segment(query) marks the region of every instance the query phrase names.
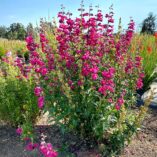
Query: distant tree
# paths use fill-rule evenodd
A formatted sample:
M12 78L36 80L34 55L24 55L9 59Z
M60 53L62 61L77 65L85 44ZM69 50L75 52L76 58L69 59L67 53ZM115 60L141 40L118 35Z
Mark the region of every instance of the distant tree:
M18 27L18 32L17 39L21 40L25 40L26 36L26 31L23 25L20 25L19 29Z
M16 39L20 40L24 40L26 36L26 31L24 26L20 23L13 23L13 25L12 23L8 29L7 34L7 38L10 39L15 39L16 41Z
M45 19L41 18L40 21L40 27L42 30L46 30L50 32L53 32L56 26L51 22L50 22Z
M0 38L6 38L7 28L4 26L0 26Z
M35 27L34 30L37 34L40 33L40 28L39 27Z
M31 35L29 34L33 35L34 33L34 29L32 23L30 23L27 25L26 32L27 30L27 35Z
M156 20L156 17L157 16L153 15L153 13L149 13L148 17L142 22L142 26L141 33L154 34L156 29L156 22L155 24Z

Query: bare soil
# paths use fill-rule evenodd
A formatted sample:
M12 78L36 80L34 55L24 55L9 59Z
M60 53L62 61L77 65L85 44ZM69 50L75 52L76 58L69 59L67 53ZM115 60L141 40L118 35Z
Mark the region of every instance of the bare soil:
M137 136L133 138L133 139L129 145L129 146L125 148L124 153L121 157L157 157L157 110L151 110L145 119L143 123L142 127Z
M75 135L70 134L62 135L60 129L56 127L46 126L37 126L36 130L39 132L41 131L45 132L47 136L46 140L48 141L46 142L51 142L56 149L63 150L63 152L58 156L65 157L96 157L97 151L94 147L94 143L90 142L87 140L81 140ZM120 157L157 157L157 110L151 110L148 115L145 119L143 123L142 127L137 136L133 137L133 139L131 143L125 149L123 153ZM0 157L42 157L42 155L36 150L31 151L33 152L29 152L25 150L25 144L20 141L20 137L16 134L16 132L15 128L13 128L7 125L1 123L0 128Z

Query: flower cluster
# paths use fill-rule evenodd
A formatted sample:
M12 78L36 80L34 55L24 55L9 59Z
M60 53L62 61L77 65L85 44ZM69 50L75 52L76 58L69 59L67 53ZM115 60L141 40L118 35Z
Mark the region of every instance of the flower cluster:
M22 134L23 130L22 128L17 128L16 131L17 134L20 135Z
M23 58L18 57L17 56L15 60L14 63L15 61L15 66L17 66L20 70L21 74L26 78L28 78L28 74L29 74L32 68L31 66L25 64L25 62Z
M51 143L46 143L43 139L42 137L41 141L42 140L41 144L31 142L31 139L27 137L26 136L23 140L27 143L25 147L26 150L29 151L33 151L34 149L38 149L44 157L57 157L58 155L58 154L53 148ZM16 133L21 136L23 132L23 129L19 127L19 128L16 129Z
M36 88L35 86L34 93L38 98L38 106L39 108L43 108L44 104L44 96L42 95L43 91L43 89L41 87L37 86Z
M40 42L38 45L30 35L26 38L27 47L30 52L30 58L29 58L32 75L36 81L37 85L34 90L34 94L38 97L38 107L42 109L45 103L52 113L55 122L61 123L62 122L66 122L63 125L80 133L81 135L94 137L103 138L105 132L109 130L114 130L119 125L121 117L122 109L128 109L134 99L131 93L135 93L137 89L142 88L142 80L143 76L142 71L142 58L140 57L138 52L131 56L129 50L132 38L134 34L134 21L131 19L127 30L123 33L114 34L114 25L113 10L111 6L109 13L104 15L99 8L94 16L91 7L88 13L82 8L78 9L81 13L79 17L73 18L71 13L66 13L63 11L58 13L59 25L53 28L55 29L54 38L57 48L53 48L51 45L51 40L44 29L41 28L40 37ZM51 144L43 143L39 146L41 153L48 157L58 155L53 149ZM126 124L124 119L121 125L125 125L121 128L126 128L134 123L132 122ZM114 118L114 122L110 120ZM106 18L107 23L104 22ZM20 64L17 65L21 68Z
M114 83L113 78L115 71L115 69L113 68L109 68L108 71L103 71L102 74L103 77L101 81L101 85L98 90L100 93L106 96L108 90L109 91L113 93L114 92L114 88L115 84Z
M45 31L42 30L40 34L40 44L36 44L34 40L31 36L28 36L26 40L28 49L31 53L30 57L30 61L32 68L38 74L37 76L42 79L48 80L50 73L56 71L60 70L64 75L64 83L67 82L69 86L72 90L76 89L85 84L85 79L87 78L94 82L94 87L99 93L103 95L108 99L118 92L116 86L115 80L119 71L122 71L123 75L125 72L128 76L123 78L121 75L121 79L129 79L129 76L135 73L139 76L137 68L141 70L141 58L137 55L135 59L128 55L128 51L131 40L133 36L134 26L134 22L132 19L130 22L127 30L125 34L120 34L118 38L114 35L113 31L113 27L114 21L113 16L114 14L111 6L109 14L104 15L99 8L95 16L91 12L92 8L89 13L84 12L84 9L79 9L81 12L80 18L72 19L72 13L65 14L65 12L58 12L59 24L56 34L56 40L58 43L58 49L54 51L49 45L49 41L46 37ZM39 91L34 94L38 97L38 104L39 108L43 108L44 98ZM134 82L137 82L137 89L142 88L142 79L137 77ZM42 54L36 50L41 46ZM103 23L105 17L109 23L106 24ZM49 84L57 84L54 80ZM115 68L116 61L119 68ZM117 102L113 102L117 107ZM67 74L71 72L71 76ZM43 59L43 53L45 56ZM123 80L125 82L129 81ZM38 86L36 89L38 90Z
M39 149L44 156L47 157L57 157L58 155L58 154L53 148L51 144L52 143L48 143L42 142L39 148Z

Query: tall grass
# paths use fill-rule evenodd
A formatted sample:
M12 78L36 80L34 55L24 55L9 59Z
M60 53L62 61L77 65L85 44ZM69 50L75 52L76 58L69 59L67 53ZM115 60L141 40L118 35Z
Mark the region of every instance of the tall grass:
M143 66L145 75L144 82L144 90L146 90L149 86L150 83L157 77L157 73L154 72L154 71L157 66L157 37L156 37L152 35L143 34L143 35L136 34L135 36L134 34L134 38L132 42L131 49L131 53L135 54L133 53L138 50L143 59Z
M1 56L5 54L6 52L10 51L14 53L20 52L21 53L26 52L24 51L28 51L26 49L26 45L24 41L16 40L12 40L4 39L0 38L0 54Z

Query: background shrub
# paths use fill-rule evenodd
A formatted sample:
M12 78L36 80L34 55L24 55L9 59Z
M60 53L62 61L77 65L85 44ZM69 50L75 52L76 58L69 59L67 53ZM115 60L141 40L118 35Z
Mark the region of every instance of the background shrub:
M1 73L3 73L4 74L0 76L0 119L1 119L13 126L16 126L24 124L27 122L34 124L38 115L39 115L39 110L36 104L37 103L37 99L34 95L33 90L35 85L33 80L31 78L27 79L24 79L26 78L20 76L20 74L19 70L15 67L6 63L1 63Z
M6 50L2 47L0 47L0 57L1 59L3 55L4 56L6 52Z

